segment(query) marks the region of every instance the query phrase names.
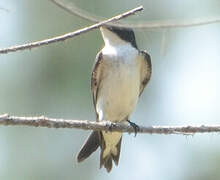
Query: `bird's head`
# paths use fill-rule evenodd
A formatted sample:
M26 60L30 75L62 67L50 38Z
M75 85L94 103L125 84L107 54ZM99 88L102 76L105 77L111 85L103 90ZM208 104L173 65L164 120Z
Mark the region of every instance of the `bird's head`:
M106 43L113 44L113 43L117 44L124 43L129 43L135 48L137 48L136 40L135 39L135 35L132 29L127 28L123 28L114 26L105 25L100 28L103 38L105 42Z

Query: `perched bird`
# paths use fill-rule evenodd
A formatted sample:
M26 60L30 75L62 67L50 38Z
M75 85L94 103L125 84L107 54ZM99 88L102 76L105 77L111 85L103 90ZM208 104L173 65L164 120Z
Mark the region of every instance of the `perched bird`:
M150 56L146 52L138 50L133 30L106 25L100 28L105 45L103 49L97 54L95 63L92 74L91 82L91 86L93 98L93 101L96 113L96 121L102 121L121 122L126 121L130 123L135 129L136 132L138 127L135 123L130 122L129 118L135 108L139 98L150 79L152 69ZM104 166L109 173L112 168L112 161L114 161L116 165L118 165L122 138L122 132L93 131L80 151L77 158L78 162L81 162L89 156L99 147L101 148L100 161L100 168Z

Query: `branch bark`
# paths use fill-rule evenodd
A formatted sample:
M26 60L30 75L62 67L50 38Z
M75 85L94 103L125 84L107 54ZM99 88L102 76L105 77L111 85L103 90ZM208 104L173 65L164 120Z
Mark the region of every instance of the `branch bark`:
M27 117L11 116L7 114L2 114L4 115L0 115L0 125L3 126L27 126L36 127L59 128L74 128L86 130L98 130L111 131L126 132L130 133L134 132L134 131L133 127L128 124L120 123L112 123L107 121L99 122L92 121L86 120L69 120L50 118L44 116L34 117ZM200 126L150 126L146 127L142 126L138 126L141 128L138 131L138 133L152 134L174 134L191 135L197 133L209 133L220 132L220 125L202 125Z
M5 54L10 52L14 52L20 50L30 49L41 46L46 45L57 42L66 40L67 39L72 38L86 32L93 30L102 26L110 22L117 21L123 18L125 18L131 15L134 15L136 12L144 10L143 9L142 5L138 7L133 9L122 14L115 16L111 18L95 24L81 29L76 31L72 32L59 36L54 37L49 39L47 39L40 41L33 42L21 45L13 46L6 48L0 49L0 54Z

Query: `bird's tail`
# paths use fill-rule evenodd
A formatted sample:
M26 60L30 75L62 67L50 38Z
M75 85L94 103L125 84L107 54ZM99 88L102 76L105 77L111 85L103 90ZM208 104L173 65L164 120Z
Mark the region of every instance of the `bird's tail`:
M119 161L121 145L122 136L120 134L119 139L119 140L115 146L110 145L109 147L109 143L106 141L108 140L102 140L101 148L100 161L100 168L104 166L106 168L107 172L110 172L112 168L112 162L113 160L115 164L118 165ZM109 136L113 133L118 133L116 132L108 132ZM104 139L106 138L101 138ZM102 134L103 136L103 133Z
M110 172L112 168L112 161L114 161L116 165L118 165L120 153L121 143L122 138L122 134L118 132L107 132L93 131L86 141L86 142L81 149L77 157L78 162L81 162L87 158L95 151L96 151L99 146L101 147L100 162L100 168L104 166L106 168L107 172Z

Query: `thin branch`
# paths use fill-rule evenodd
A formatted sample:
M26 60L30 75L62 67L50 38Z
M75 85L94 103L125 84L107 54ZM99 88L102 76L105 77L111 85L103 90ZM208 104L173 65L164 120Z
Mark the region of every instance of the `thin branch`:
M107 121L99 122L84 120L69 120L50 118L44 116L36 117L25 117L11 116L7 114L2 114L4 115L0 115L0 125L5 126L11 125L14 126L29 126L36 127L59 128L74 128L88 130L98 130L111 131L126 132L130 133L134 132L134 129L130 125L122 123L112 123ZM140 128L137 133L154 134L176 134L191 135L197 133L209 133L220 132L220 125L214 125L212 126L208 125L208 126L203 125L201 126L148 126L150 127L139 126Z
M175 21L158 21L150 22L142 21L138 21L138 25L137 23L120 23L114 24L110 23L111 25L120 27L138 29L150 29L169 28L180 28L198 26L205 25L209 24L220 23L220 17L209 17L209 18L188 20L182 21L181 20ZM72 4L63 1L61 0L49 0L64 10L71 14L82 18L86 20L88 20L92 22L98 22L103 20L105 18L97 16L96 16L81 9L75 6L75 4L71 3Z
M111 18L95 24L81 29L76 31L65 34L64 35L58 36L52 38L34 42L21 45L14 46L7 48L0 49L0 54L3 54L20 50L28 49L32 49L32 48L41 46L46 45L60 41L64 41L65 40L79 35L95 29L101 27L101 26L110 22L117 21L123 18L125 18L131 15L133 15L137 12L143 10L143 7L141 6L138 7L124 13Z

